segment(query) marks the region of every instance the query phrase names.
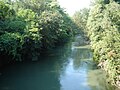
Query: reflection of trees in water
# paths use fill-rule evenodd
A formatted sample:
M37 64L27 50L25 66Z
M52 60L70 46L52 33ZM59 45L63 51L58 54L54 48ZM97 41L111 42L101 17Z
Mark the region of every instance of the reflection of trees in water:
M50 64L52 68L51 70L53 70L50 72L54 72L57 78L59 79L60 74L63 73L64 73L64 68L65 70L66 66L69 62L68 63L68 58L71 54L71 42L66 45L64 46L59 46L55 49L51 50L52 51L47 52L47 57L43 56L44 59L46 59L45 62L46 63Z
M85 48L79 48L81 49L77 49L73 50L72 55L73 60L74 68L77 69L82 66L82 65L86 63L86 64L91 63L88 61L92 58L91 54L92 55L91 51L89 49Z
M67 62L66 62L71 52L71 45L69 44L67 45L58 47L56 50L51 50L48 54L47 52L47 56L42 56L38 59L40 60L35 62L30 62L18 63L7 67L4 71L2 75L2 77L0 77L0 90L4 90L4 88L7 88L11 90L60 90L60 82L59 80L60 74L63 68L66 66Z
M95 69L97 70L90 70L88 73L88 78L87 82L88 80L88 84L92 89L93 90L117 90L115 88L111 86L107 83L106 78L105 72L99 69Z
M63 47L63 46L58 47L57 49L53 51L54 55L52 57L54 61L54 66L57 72L58 71L59 72L63 70L60 70L65 68L65 66L69 63L67 62L68 60L67 61L68 58L71 54L71 43L68 43L68 44Z
M103 71L98 69L97 69L95 64L92 60L92 51L91 53L90 49L84 48L77 48L73 50L72 54L73 62L73 66L75 70L78 70L82 67L86 69L87 71L85 72L89 73L87 75L87 80L88 84L91 88L91 90L115 90L115 88L111 86L105 81L106 79L106 77Z
M48 63L40 62L31 62L29 63L17 64L9 67L5 69L0 79L0 90L6 90L3 88L8 88L8 90L60 90L60 84L58 78L56 74L56 72L54 72L53 65L52 63L46 64Z

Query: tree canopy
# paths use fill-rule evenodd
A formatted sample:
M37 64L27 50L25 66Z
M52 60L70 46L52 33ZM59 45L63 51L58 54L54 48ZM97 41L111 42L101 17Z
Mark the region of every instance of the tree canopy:
M71 19L70 18L58 4L59 3L55 0L13 0L15 1L9 0L1 0L0 3L0 55L6 54L7 55L12 55L14 60L23 60L22 56L23 57L31 57L31 58L40 54L41 50L47 50L52 48L56 46L58 42L59 43L64 43L68 41L72 35L73 33L73 29L72 25L73 23Z

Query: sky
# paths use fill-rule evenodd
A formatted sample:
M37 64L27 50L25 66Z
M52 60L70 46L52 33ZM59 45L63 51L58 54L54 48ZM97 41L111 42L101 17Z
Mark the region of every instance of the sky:
M79 11L80 9L87 8L89 7L90 3L91 0L58 0L59 3L62 8L65 8L65 10L71 17L73 15L75 11Z

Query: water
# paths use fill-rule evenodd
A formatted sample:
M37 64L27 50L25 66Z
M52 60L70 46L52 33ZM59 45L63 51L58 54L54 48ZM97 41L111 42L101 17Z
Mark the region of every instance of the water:
M99 69L97 69L95 64L92 60L92 53L89 48L85 47L87 46L79 47L75 46L75 42L71 43L67 45L59 47L55 50L53 50L45 55L40 57L39 60L40 61L30 62L20 62L10 65L3 69L2 70L0 76L0 90L114 90L116 89L106 83L106 80L105 75L103 71Z

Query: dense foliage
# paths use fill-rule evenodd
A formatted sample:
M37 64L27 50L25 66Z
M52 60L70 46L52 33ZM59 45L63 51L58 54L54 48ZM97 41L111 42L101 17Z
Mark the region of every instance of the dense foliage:
M86 26L87 22L90 9L86 8L84 8L80 10L75 12L72 18L73 21L76 25L77 27L73 30L82 37L80 39L82 40L78 40L79 44L80 45L84 45L89 44L89 38L87 36L87 27Z
M79 10L81 11L76 11L73 16L72 18L74 22L78 27L78 28L77 32L80 33L87 33L86 29L87 31L86 27L87 28L86 26L89 13L89 9L88 8L84 8L84 9Z
M99 63L98 66L99 66L104 69L107 73L108 78L108 82L119 87L120 87L120 1L118 0L93 0L92 4L91 4L92 6L90 10L86 9L81 10L75 13L73 17L73 20L75 23L79 28L79 30L83 31L87 35L90 40L91 47L93 51L93 57L95 61Z
M32 58L32 60L37 60L37 56L39 55L42 50L45 50L43 51L50 49L54 47L60 43L64 43L68 41L72 35L73 31L72 30L72 25L73 23L69 17L64 11L58 4L56 0L13 0L15 1L7 0L0 0L0 56L3 58L4 55L5 57L9 55L12 56L12 59L21 61L22 60L25 58Z
M94 60L95 60L100 63L99 66L101 66L106 71L109 78L109 83L110 81L113 85L120 86L120 5L112 0L108 1L110 2L104 3L104 0L101 0L101 2L100 3L96 3L90 11L89 16L87 23L88 36L90 37L91 42L91 46L94 51Z

